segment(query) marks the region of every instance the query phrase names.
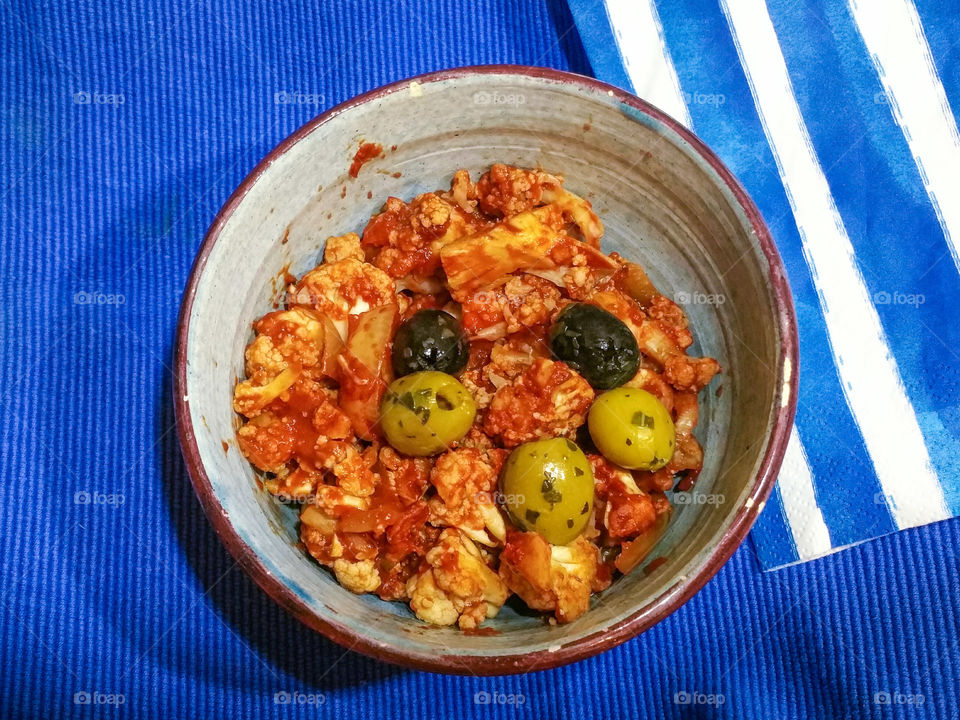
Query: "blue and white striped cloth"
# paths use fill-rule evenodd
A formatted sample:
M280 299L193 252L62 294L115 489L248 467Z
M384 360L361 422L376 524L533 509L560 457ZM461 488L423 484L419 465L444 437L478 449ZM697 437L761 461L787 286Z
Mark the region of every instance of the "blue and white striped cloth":
M960 512L960 329L957 306L960 295L960 141L954 112L960 104L960 7L935 0L828 0L815 3L780 0L568 0L596 76L635 92L687 125L717 151L757 202L785 259L800 324L801 379L797 420L777 486L751 535L763 568L771 569L815 558L887 533L954 517Z

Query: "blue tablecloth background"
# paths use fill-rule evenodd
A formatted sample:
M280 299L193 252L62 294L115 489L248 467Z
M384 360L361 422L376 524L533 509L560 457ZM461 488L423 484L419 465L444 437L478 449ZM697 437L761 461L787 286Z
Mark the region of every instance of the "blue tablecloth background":
M956 717L960 700L957 520L905 531L805 565L762 574L749 543L683 608L640 638L592 660L553 671L490 679L449 677L406 671L344 651L285 615L236 567L208 525L186 477L173 427L170 364L179 297L204 231L231 190L271 147L322 109L383 83L446 66L506 62L591 72L568 10L561 0L488 0L405 3L340 1L267 3L23 2L0 3L0 465L5 471L0 488L0 717L442 717L771 718ZM478 693L524 698L524 705L477 704ZM723 695L723 704L678 704L685 694ZM276 693L288 693L309 704L277 704ZM300 94L296 104L277 104L277 93Z

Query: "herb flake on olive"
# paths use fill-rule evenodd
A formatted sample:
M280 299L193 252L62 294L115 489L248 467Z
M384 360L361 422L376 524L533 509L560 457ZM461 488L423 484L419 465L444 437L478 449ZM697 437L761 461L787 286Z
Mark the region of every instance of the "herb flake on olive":
M640 360L639 347L630 329L614 315L599 307L584 303L571 303L559 315L551 328L550 341L553 353L579 373L595 388L607 389L619 386L631 379L636 374Z
M415 372L433 370L454 375L465 367L469 354L469 344L460 323L449 313L436 309L424 309L415 313L400 325L394 336L391 362L395 375L399 377Z

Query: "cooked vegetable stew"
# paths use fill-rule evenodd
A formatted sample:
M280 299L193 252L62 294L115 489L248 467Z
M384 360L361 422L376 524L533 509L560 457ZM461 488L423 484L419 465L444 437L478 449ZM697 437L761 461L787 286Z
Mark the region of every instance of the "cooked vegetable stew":
M604 227L588 201L566 190L559 175L495 164L475 182L464 169L455 173L449 190L426 193L406 202L392 196L362 231L328 239L321 263L290 285L287 306L257 320L245 357L245 378L235 386L234 407L244 420L236 436L241 451L260 473L266 490L301 507L301 538L305 549L350 591L406 602L424 622L472 629L494 616L512 594L557 622L569 622L588 610L591 596L647 559L670 522L671 506L666 494L681 476L688 485L702 468L703 452L693 433L698 417L698 394L720 370L716 360L686 355L693 339L683 310L656 290L640 266L599 249Z

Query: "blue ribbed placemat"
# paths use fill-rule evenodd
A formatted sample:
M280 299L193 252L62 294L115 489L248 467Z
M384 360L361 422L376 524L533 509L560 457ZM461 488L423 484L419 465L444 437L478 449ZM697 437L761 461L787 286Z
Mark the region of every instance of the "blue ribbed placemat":
M569 12L563 2L479 1L433 3L311 2L166 5L110 2L0 4L0 332L0 465L3 469L0 540L0 713L1 717L437 717L770 718L953 717L958 704L958 523L953 521L904 532L798 568L762 574L749 544L686 606L642 637L595 659L555 671L495 679L445 677L409 672L344 652L283 614L232 564L200 510L182 466L172 424L169 363L180 292L205 228L233 187L273 145L321 109L385 82L447 66L492 62L539 64L590 72ZM874 704L875 693L925 696L921 708ZM723 705L676 705L677 693L723 694ZM524 696L524 706L475 704L477 693ZM317 105L275 105L277 92L316 95ZM282 691L324 703L320 706L275 704Z

